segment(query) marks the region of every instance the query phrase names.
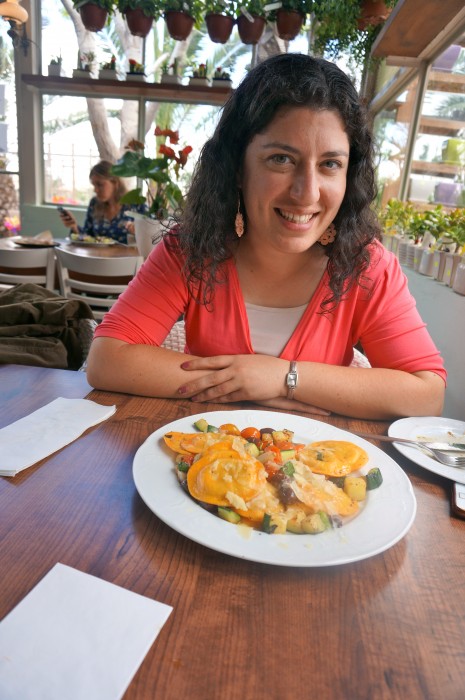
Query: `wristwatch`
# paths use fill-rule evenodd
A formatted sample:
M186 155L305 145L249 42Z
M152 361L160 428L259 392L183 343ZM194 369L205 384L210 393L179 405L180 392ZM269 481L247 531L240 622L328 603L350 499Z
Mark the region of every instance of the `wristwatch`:
M289 371L286 376L286 385L288 390L287 397L289 399L293 399L294 395L295 388L297 387L298 377L297 368L297 364L295 361L291 361Z

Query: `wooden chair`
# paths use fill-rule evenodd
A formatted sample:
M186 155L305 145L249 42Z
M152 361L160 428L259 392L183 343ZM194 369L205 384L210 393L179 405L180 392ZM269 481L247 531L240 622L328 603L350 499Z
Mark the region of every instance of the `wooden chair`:
M44 286L48 289L53 291L55 284L55 256L53 248L24 249L2 249L0 251L0 287L4 289L9 288L17 284L22 284L29 283Z
M143 257L123 257L117 258L87 257L57 248L56 253L61 295L67 298L85 300L92 309L95 319L101 320L106 312L110 309L117 299L120 293L124 291L128 283L135 275L143 262Z

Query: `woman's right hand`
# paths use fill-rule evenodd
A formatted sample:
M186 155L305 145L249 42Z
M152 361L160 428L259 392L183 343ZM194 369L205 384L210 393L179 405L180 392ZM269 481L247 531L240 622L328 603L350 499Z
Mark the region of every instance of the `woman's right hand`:
M79 233L78 228L76 220L72 214L69 211L65 210L59 213L60 219L64 225L74 233Z

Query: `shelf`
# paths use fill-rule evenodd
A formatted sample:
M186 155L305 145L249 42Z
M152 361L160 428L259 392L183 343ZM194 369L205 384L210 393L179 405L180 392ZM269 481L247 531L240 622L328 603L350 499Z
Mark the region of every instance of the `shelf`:
M449 177L453 177L458 174L461 166L448 163L441 163L422 161L412 161L411 172L417 174L425 174L434 176Z
M401 57L418 58L438 36L463 10L463 0L449 0L442 2L435 0L399 0L374 43L371 54L375 57Z
M465 87L465 74L454 73L442 71L430 71L428 75L428 80L427 91L439 91L463 94Z
M23 74L22 80L29 88L38 90L43 93L50 94L91 97L135 99L142 98L149 101L197 104L204 104L222 107L232 92L231 88L215 87L202 88L191 86L178 85L133 81L123 81L106 79L54 77L28 74Z

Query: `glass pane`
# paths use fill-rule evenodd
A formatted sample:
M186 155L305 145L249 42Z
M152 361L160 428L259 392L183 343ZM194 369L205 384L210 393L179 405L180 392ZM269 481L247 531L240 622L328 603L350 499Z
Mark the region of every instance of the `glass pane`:
M377 179L379 191L379 205L384 206L390 198L398 197L400 188L402 171L405 163L405 157L408 135L412 119L413 108L417 83L416 78L405 92L399 95L381 112L375 118L374 126L377 160Z
M428 84L423 105L417 138L415 143L409 188L409 198L423 206L441 204L449 208L465 205L465 51L459 43L451 46L433 62L428 78Z
M78 205L87 204L92 193L88 177L91 167L104 156L100 155L96 141L98 137L101 152L113 153L116 157L119 151L121 138L121 120L122 100L101 99L89 99L78 97L44 95L43 118L43 142L45 189L45 202L61 202ZM136 125L138 108L137 102L125 101L124 109L134 113ZM107 154L106 159L115 160ZM92 120L95 126L92 130ZM96 129L98 134L94 136Z
M14 235L20 230L19 209L18 147L16 112L16 97L14 71L14 52L12 40L6 33L9 28L8 22L0 21L0 28L0 236Z

